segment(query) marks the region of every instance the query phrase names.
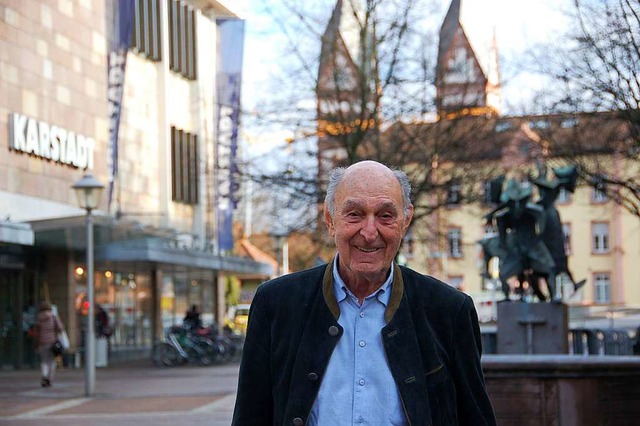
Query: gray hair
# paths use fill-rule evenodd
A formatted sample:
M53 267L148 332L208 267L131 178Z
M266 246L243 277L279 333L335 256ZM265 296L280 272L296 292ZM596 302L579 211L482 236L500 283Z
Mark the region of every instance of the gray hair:
M343 177L346 171L346 167L338 167L333 170L330 176L327 189L324 203L331 217L334 217L335 207L335 196L337 188ZM410 212L411 199L410 201L411 193L411 184L405 172L398 169L391 169L391 170L397 179L401 187L402 192L404 217L407 218Z

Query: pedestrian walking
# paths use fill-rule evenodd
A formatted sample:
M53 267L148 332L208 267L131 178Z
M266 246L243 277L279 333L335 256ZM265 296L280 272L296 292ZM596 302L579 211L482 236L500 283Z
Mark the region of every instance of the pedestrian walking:
M52 305L47 301L42 301L39 306L35 327L35 333L36 351L39 355L40 359L41 373L41 386L46 387L51 386L55 375L56 365L56 355L53 348L54 343L58 342L58 334L64 332L64 327L58 316L52 312Z

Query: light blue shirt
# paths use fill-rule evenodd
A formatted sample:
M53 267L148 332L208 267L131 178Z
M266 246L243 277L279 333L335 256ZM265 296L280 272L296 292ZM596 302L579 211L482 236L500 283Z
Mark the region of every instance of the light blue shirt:
M345 330L332 355L323 378L307 424L313 426L392 425L407 425L399 393L389 367L381 338L381 330L385 325L384 313L389 301L393 279L393 266L389 276L380 289L365 298L362 305L358 304L358 299L348 290L337 269L338 260L336 256L333 269L334 290L340 309L339 323Z

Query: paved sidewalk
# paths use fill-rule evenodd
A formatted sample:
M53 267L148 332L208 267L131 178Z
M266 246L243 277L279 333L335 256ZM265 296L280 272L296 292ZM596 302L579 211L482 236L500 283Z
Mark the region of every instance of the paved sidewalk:
M128 426L201 425L230 426L238 372L238 363L206 367L190 365L170 368L156 368L147 361L140 361L96 370L96 394L90 398L84 396L84 369L60 369L51 388L42 388L39 383L39 374L38 370L0 371L0 425L25 425L71 426L82 425L97 426L118 425Z

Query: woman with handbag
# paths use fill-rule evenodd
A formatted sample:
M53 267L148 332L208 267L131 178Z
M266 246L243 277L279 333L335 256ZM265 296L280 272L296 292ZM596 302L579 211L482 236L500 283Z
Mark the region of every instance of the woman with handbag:
M58 316L53 313L51 304L44 300L39 306L35 327L35 334L36 350L40 357L41 373L41 386L46 387L50 386L55 374L56 363L57 349L54 349L54 344L59 347L60 343L58 339L58 334L64 331L64 327Z

